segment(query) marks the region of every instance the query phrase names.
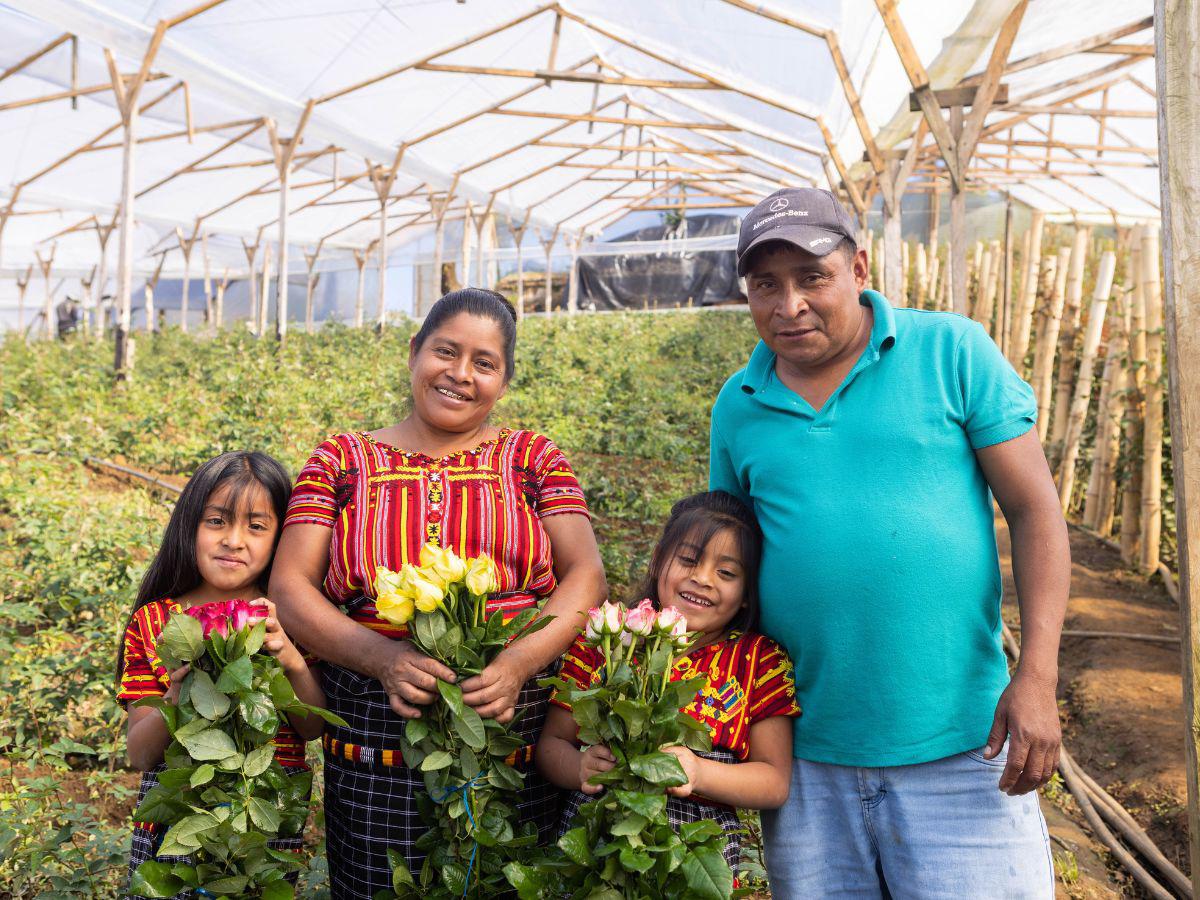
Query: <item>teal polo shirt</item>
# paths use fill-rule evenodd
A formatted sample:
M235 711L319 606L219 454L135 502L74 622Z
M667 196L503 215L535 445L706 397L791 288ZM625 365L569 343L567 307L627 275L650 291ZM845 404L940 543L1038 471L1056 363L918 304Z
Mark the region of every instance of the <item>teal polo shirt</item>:
M781 382L775 372L776 355L760 341L745 368L728 379L712 408L710 489L732 492L754 508L765 539L760 571L761 631L784 644L795 662L797 696L804 714L795 721L794 756L811 761L869 767L922 763L984 746L1008 674L1001 641L1001 581L990 490L973 451L1024 435L1036 421L1035 396L978 323L954 314L895 308L879 293L865 290L860 300L874 311L870 345L819 412Z

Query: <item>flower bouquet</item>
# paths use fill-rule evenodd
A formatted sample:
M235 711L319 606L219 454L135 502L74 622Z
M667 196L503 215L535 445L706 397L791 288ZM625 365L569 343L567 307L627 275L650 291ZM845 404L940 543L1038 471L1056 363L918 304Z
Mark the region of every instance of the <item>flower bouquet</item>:
M187 889L209 897L254 897L278 900L294 896L288 877L305 866L300 856L268 848L268 840L299 835L307 817L312 773L287 774L276 760L273 740L285 714L313 713L339 723L337 716L300 702L277 660L260 650L266 633L266 609L238 600L205 604L170 617L155 643L156 651L168 671L191 664L181 683L176 706L159 697L142 698L134 705L158 708L173 739L165 751L165 769L133 815L135 821L154 822L166 827L157 855L188 857L184 862L146 861L133 874L131 894L149 897L169 897Z
M419 801L430 830L415 842L415 848L427 854L418 878L414 879L402 854L389 850L395 891L399 896L489 898L508 890L502 867L537 841L533 826L519 827L514 799L523 784L523 776L506 760L526 743L509 724L484 719L464 702L461 687L438 680L439 697L424 717L407 721L401 748L407 766L422 773L427 792ZM539 629L550 622L535 609L524 610L506 622L501 611L486 614L486 598L499 589L493 562L486 556L463 560L452 551L431 543L422 548L419 567L407 563L398 573L380 567L375 582L377 611L386 620L409 627L409 638L419 650L450 667L461 679L480 673L509 642Z
M631 610L611 602L589 611L585 639L603 656L597 682L584 690L562 677L545 680L572 709L583 745L605 744L617 760L613 769L590 779L607 787L603 793L580 807L573 827L562 836L555 850L532 864L513 863L505 873L521 899L570 897L610 900L653 898L709 898L719 900L733 896L733 875L723 856L726 835L714 821L685 822L676 833L667 818L667 788L688 782L678 759L661 748L678 744L700 752L712 749L708 728L681 711L707 683L704 675L670 681L677 657L687 648L690 639L683 616L675 609L656 610L648 599Z

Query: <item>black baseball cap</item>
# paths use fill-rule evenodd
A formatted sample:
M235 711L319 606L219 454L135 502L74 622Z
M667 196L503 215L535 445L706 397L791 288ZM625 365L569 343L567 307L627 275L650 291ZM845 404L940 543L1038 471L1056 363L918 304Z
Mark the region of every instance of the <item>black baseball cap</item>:
M746 275L746 263L750 253L756 246L771 241L784 241L816 256L824 256L837 247L844 237L856 241L853 222L845 209L830 191L813 188L784 188L773 193L758 203L741 222L737 252L737 271L740 276Z

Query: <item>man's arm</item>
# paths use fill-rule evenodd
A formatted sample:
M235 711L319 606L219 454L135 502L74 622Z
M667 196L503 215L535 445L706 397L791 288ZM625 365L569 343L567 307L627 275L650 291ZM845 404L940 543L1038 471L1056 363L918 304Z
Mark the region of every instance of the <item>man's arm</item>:
M1031 428L1022 436L975 451L980 465L1009 526L1021 625L1021 659L1009 685L1000 698L985 753L990 759L999 753L1007 734L1010 738L1008 761L999 783L1000 789L1012 795L1024 794L1048 782L1057 767L1061 737L1056 695L1059 641L1069 593L1071 568L1069 540L1057 493L1035 429Z

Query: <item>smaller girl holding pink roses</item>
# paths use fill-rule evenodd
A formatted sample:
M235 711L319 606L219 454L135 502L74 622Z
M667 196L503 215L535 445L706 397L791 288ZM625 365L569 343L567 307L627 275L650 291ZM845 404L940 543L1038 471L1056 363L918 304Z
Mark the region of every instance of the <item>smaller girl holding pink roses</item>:
M675 504L653 554L640 605L628 610L612 603L591 611L586 633L579 637L566 656L560 677L584 690L599 682L605 658L602 642L658 633L688 648L674 663L672 682L704 674L707 684L682 711L709 728L713 751L699 753L678 745L661 748L677 757L688 783L668 789L667 818L676 831L685 821L716 820L726 832L725 860L736 870L739 855L737 807L755 809L779 808L787 799L792 759L792 717L799 716L790 661L778 644L752 631L757 612L756 576L762 539L752 514L739 500L721 491L689 496ZM589 779L613 769L617 760L609 746L579 746L577 722L557 691L536 749L536 765L550 781L577 792L563 812L560 833L567 832L580 805L604 788Z
M162 544L143 579L118 653L118 699L124 706L143 697L159 696L175 704L187 666L168 672L156 653L155 642L170 616L186 611L201 621L205 638L214 629L223 634L265 618L267 629L262 648L279 661L300 702L319 707L324 705L323 690L304 658L279 625L273 604L263 596L283 516L291 491L291 481L282 466L271 456L257 452L227 452L202 464L183 489L165 530ZM138 803L156 783L171 736L160 712L153 707L129 707L126 747L130 764L144 771ZM324 723L316 715L310 715L283 722L275 739L275 758L289 775L306 769L304 741L319 738ZM135 823L129 872L154 856L164 829L151 823ZM299 849L300 838L272 841L274 849Z

